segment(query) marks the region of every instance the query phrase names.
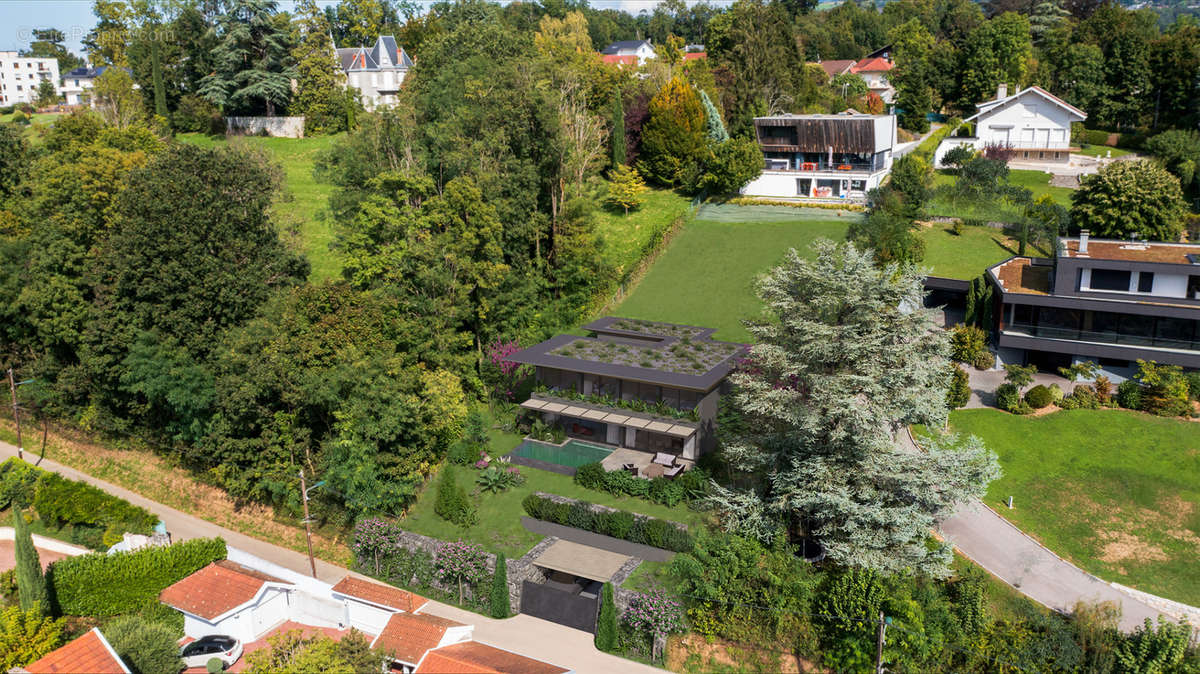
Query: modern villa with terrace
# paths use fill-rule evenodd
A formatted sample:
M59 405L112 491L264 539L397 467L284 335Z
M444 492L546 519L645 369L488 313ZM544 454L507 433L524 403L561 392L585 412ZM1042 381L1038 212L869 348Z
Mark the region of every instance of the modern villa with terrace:
M743 195L760 197L864 200L868 191L877 187L891 170L897 135L896 117L892 115L871 115L848 111L836 114L780 115L754 118L756 137L765 158L764 172L740 190Z
M1013 257L988 269L989 278L999 291L1000 305L996 315L1001 360L1005 362L1030 362L1047 371L1081 360L1095 360L1107 374L1118 379L1132 375L1136 358L1200 370L1200 245L1129 240L1096 240L1085 229L1078 238L1059 239L1055 258Z
M725 387L726 376L746 350L745 345L710 339L714 329L609 316L583 326L590 336L559 335L510 356L512 361L535 367L538 389L520 406L537 414L547 424L559 426L571 440L585 440L602 455L611 454L604 462L606 468L615 469L635 464L650 464L649 458L669 455L675 459L666 470L685 469L715 444L715 420L718 400Z

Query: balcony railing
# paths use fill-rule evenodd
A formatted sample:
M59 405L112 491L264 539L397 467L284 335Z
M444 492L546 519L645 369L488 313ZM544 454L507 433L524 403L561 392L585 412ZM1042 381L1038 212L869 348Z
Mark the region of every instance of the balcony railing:
M842 162L836 160L831 163L827 161L809 162L793 162L785 160L773 160L767 159L764 164L764 170L796 172L801 173L826 172L843 172L847 173L858 172L872 172L874 168L871 162L850 161Z
M1131 335L1112 332L1100 332L1066 328L1039 326L1017 323L1004 326L1004 332L1045 338L1122 345L1126 346L1158 348L1179 350L1200 351L1200 339L1184 340L1138 335Z

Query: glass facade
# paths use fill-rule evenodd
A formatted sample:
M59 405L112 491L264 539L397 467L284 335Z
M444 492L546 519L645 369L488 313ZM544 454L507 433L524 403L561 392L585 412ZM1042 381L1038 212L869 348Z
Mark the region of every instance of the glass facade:
M1022 305L1009 305L1004 331L1038 337L1138 346L1200 351L1200 320L1158 317L1086 310L1078 310Z

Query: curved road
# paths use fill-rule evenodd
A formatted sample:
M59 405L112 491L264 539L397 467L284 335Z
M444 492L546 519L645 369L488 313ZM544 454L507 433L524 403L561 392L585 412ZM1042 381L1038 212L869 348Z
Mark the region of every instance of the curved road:
M431 600L422 611L475 626L473 639L571 669L581 674L618 672L663 672L661 670L595 650L591 634L521 614L505 620L497 620ZM155 513L163 520L174 540L219 537L224 538L229 545L307 576L311 572L306 555L225 528L145 498L136 493L46 459L39 465L43 469L58 473L68 478L85 482ZM318 579L334 584L352 571L318 559L316 563ZM17 447L0 440L0 460L17 456ZM26 453L26 459L36 461L36 454Z

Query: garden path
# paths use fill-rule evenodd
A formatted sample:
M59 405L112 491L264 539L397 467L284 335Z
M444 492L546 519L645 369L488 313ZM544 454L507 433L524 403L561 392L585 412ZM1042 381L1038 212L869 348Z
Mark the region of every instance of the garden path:
M474 625L474 640L572 669L580 674L618 672L661 672L661 670L596 650L590 634L526 615L500 620L493 619L430 600L422 612ZM163 521L174 540L221 537L231 546L300 573L308 574L310 570L306 555L222 527L148 499L134 492L49 460L43 460L39 467L71 479L83 481L157 514ZM366 578L337 565L316 559L317 579L334 584L348 574ZM0 440L0 460L17 456L17 447ZM36 461L36 455L26 452L26 459Z

